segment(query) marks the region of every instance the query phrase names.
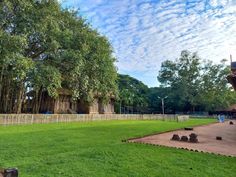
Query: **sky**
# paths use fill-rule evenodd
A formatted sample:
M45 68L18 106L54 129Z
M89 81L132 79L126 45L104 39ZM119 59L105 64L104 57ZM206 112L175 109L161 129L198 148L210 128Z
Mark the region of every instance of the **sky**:
M179 57L182 50L188 50L192 52L197 52L201 58L211 60L217 63L224 58L228 59L231 53L236 62L236 0L62 0L62 6L76 9L80 9L80 14L97 30L108 38L112 45L114 51L114 55L117 59L116 65L120 74L127 74L140 80L150 87L158 86L157 76L162 62L166 60L174 60Z

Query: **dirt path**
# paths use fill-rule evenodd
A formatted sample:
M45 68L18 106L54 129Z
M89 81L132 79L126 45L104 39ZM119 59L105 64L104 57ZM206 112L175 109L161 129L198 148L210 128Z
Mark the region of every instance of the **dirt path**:
M228 120L227 122L201 126L195 127L194 127L193 131L180 130L149 136L141 138L135 139L130 140L130 142L142 142L146 143L162 145L171 147L184 148L206 152L209 152L218 154L234 156L236 157L236 121L233 121L235 125L229 125L229 124ZM170 140L172 138L173 134L177 134L180 136L190 136L188 135L192 133L196 133L198 136L199 143L193 143L176 141ZM221 136L223 140L216 140L216 136Z

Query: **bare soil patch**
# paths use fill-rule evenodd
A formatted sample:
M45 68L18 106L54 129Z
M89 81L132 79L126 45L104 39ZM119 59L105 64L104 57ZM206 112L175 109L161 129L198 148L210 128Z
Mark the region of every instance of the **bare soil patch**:
M218 123L207 125L195 127L190 131L182 130L178 130L170 132L162 133L145 137L134 139L129 140L129 142L135 142L153 144L166 146L170 147L183 148L190 150L194 150L199 151L212 153L230 156L235 156L236 158L236 122L234 119L233 123L233 125L228 122L230 121L227 121L223 123ZM171 140L171 139L174 134L178 134L180 137L184 136L188 136L192 133L198 134L197 139L198 137L198 143L194 143L179 141L175 141ZM222 140L217 140L216 137L222 137Z

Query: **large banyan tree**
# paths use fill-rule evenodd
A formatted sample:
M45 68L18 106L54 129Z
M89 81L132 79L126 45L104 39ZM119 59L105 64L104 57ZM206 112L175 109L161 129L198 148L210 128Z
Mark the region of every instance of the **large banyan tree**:
M72 93L74 99L82 99L89 102L93 100L95 94L99 93L104 100L108 99L109 95L116 93L116 81L117 73L114 64L115 60L112 55L112 49L107 39L99 34L96 30L92 29L88 23L74 11L62 8L57 0L2 0L0 3L0 113L21 113L23 103L27 97L27 93L31 91L34 95L33 108L33 112L37 113L40 102L42 98L42 93L46 91L51 97L58 97L58 89L63 88L69 89Z

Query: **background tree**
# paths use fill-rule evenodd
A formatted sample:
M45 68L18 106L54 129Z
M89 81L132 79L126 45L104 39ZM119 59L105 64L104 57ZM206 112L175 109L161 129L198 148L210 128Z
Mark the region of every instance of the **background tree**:
M189 111L194 110L197 102L198 87L200 80L200 70L201 68L199 58L196 53L191 54L190 52L186 51L182 51L181 54L180 58L175 61L166 61L162 63L161 69L159 73L158 79L162 86L165 87L170 87L170 93L169 98L175 100L175 105L177 110L185 111Z
M199 103L202 110L212 111L217 110L221 110L228 107L229 106L236 103L236 95L234 91L232 89L231 85L227 82L226 77L230 72L230 67L226 65L226 60L222 60L220 64L214 64L210 61L205 61L204 65L203 63L201 82L199 88L201 94L199 94Z
M128 112L134 112L138 113L147 112L148 106L148 99L147 95L148 91L148 87L140 81L134 78L127 75L122 75L120 74L118 78L119 94L119 98L120 100L116 102L116 107L115 105L116 111L116 112L120 113L120 107L121 105L124 109L125 107Z
M16 0L12 1L4 0L0 2L0 61L0 112L9 113L20 113L22 109L22 105L25 100L27 92L31 89L35 101L33 103L34 112L37 113L39 109L39 105L42 99L42 92L46 91L51 97L57 97L59 88L63 87L72 91L74 99L82 99L88 102L92 102L95 95L101 95L101 99L105 101L112 95L116 95L117 91L116 78L117 76L114 64L115 59L112 56L112 49L110 44L106 38L102 36L81 18L76 11L62 9L57 0L44 0L40 1L24 0Z
M165 113L170 113L174 114L175 112L175 103L174 103L172 98L171 91L170 87L152 87L154 88L149 88L148 95L148 102L149 112L152 113L162 114L162 102L161 98L165 98L166 96L166 99L164 99L164 103Z
M209 61L202 62L196 53L191 53L187 51L182 51L180 58L175 61L170 61L168 60L162 63L161 69L158 76L158 79L162 87L169 90L169 99L172 100L174 106L173 110L184 112L205 111L211 111L219 109L223 109L231 104L235 103L236 99L235 94L227 83L226 76L230 73L229 66L226 65L226 61L224 60L219 64L214 64Z

